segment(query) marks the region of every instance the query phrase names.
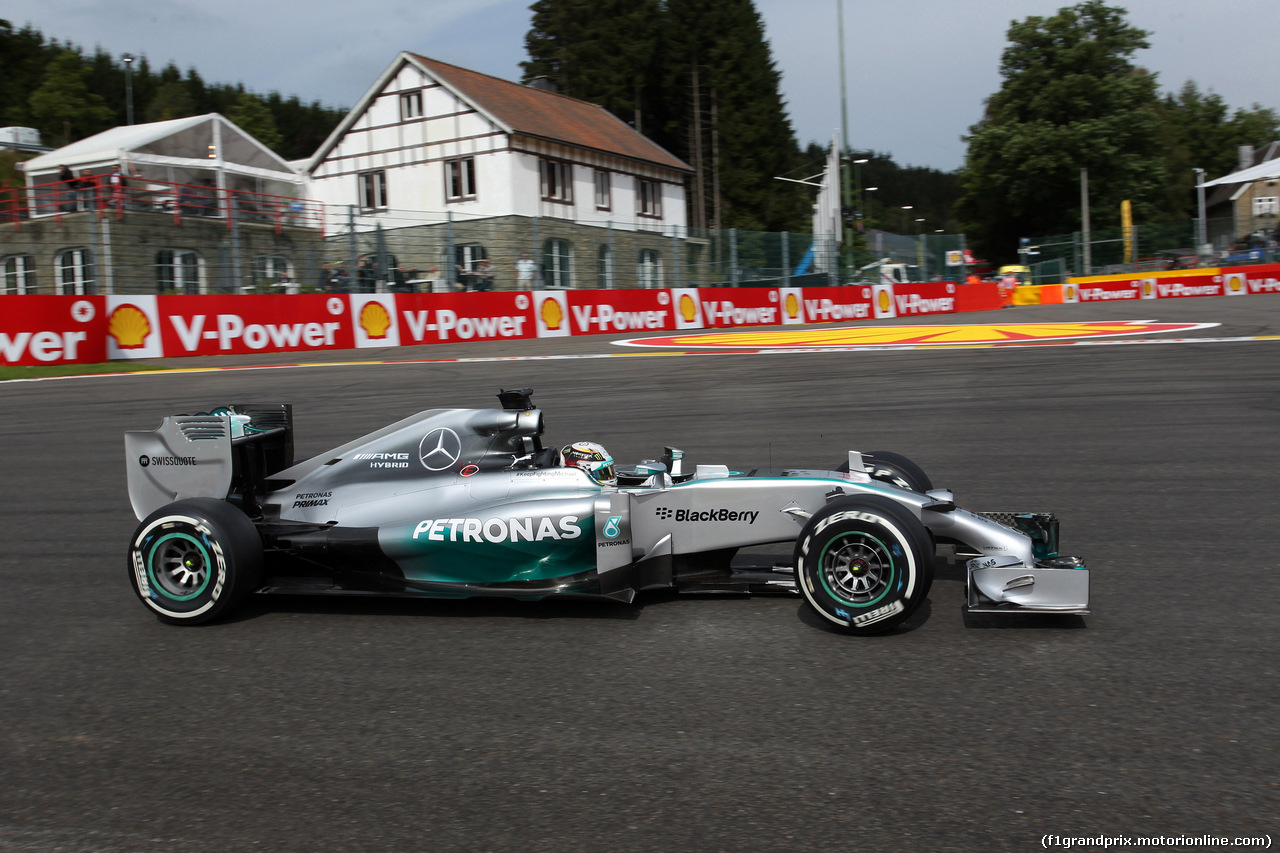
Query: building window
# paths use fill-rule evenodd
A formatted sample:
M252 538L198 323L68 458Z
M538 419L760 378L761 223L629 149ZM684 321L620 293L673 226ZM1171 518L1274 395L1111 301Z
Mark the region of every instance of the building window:
M293 280L290 261L285 257L279 255L255 256L252 262L253 267L254 283L257 290L271 292L297 292L296 284Z
M569 288L572 282L571 271L571 245L568 241L556 239L549 239L544 242L543 253L543 281L545 286L557 288Z
M662 197L661 186L660 182L641 179L637 178L637 215L658 218L662 217L661 201Z
M540 164L542 199L562 203L572 203L573 199L572 188L572 166L569 162L547 159L541 159Z
M62 295L72 295L93 294L96 289L95 271L92 251L86 248L75 248L59 252L56 258L57 278L57 292Z
M609 245L601 244L598 249L597 260L597 287L601 289L612 289L614 285L613 255Z
M478 290L482 285L479 267L481 261L487 259L487 251L481 243L455 245L455 270L457 283L465 290ZM490 273L489 285L493 280Z
M405 120L423 117L423 99L421 90L414 90L416 91L400 93L400 107L401 119Z
M468 157L445 161L446 179L446 193L448 201L474 200L476 193L476 181L474 157Z
M34 292L36 288L34 257L29 255L11 255L3 259L3 285L0 289L0 294L12 294L19 295Z
M662 268L660 255L656 250L648 249L640 250L637 271L637 283L640 288L660 288L662 284Z
M1275 215L1280 212L1280 204L1278 204L1278 197L1257 197L1253 199L1253 216L1271 215Z
M596 170L594 174L595 194L595 205L597 210L607 211L611 209L611 173L605 170Z
M384 210L388 208L387 197L387 186L385 169L359 173L361 209L365 211Z
M196 251L182 249L166 249L158 251L155 260L157 292L173 292L187 294L197 294L202 292L200 274L201 257Z

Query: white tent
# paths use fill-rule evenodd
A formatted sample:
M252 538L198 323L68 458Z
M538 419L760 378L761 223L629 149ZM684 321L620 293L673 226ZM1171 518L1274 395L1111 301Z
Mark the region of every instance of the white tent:
M1235 172L1214 180L1206 182L1200 185L1205 187L1252 182L1255 181L1280 179L1280 158L1275 158L1257 165Z
M57 182L61 167L65 165L77 173L86 170L96 174L108 171L117 164L126 175L149 180L185 184L211 183L222 189L235 189L293 197L302 197L304 178L283 159L220 114L212 114L113 128L22 163L28 186Z

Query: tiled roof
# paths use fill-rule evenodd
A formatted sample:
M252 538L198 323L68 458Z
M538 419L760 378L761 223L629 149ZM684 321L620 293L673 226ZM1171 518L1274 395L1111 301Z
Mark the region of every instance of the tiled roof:
M568 96L537 89L414 54L413 58L438 79L454 89L516 133L656 164L684 172L693 171L688 165L601 107Z

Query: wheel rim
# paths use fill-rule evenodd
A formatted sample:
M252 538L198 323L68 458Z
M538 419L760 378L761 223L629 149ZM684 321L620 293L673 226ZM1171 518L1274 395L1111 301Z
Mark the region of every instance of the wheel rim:
M161 537L152 548L148 562L148 573L153 584L169 598L179 601L186 601L197 597L207 589L210 577L212 561L208 551L203 543L186 533L170 533Z
M820 557L821 582L830 594L853 605L868 606L880 600L891 588L895 574L892 554L889 548L877 538L863 533L851 533L832 540L824 549Z

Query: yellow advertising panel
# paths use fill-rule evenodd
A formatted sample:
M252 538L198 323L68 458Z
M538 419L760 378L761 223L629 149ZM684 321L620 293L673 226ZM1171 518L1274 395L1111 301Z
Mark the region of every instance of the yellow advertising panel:
M1130 200L1125 199L1121 204L1122 235L1123 241L1124 263L1133 263L1135 256L1134 249L1132 213Z

